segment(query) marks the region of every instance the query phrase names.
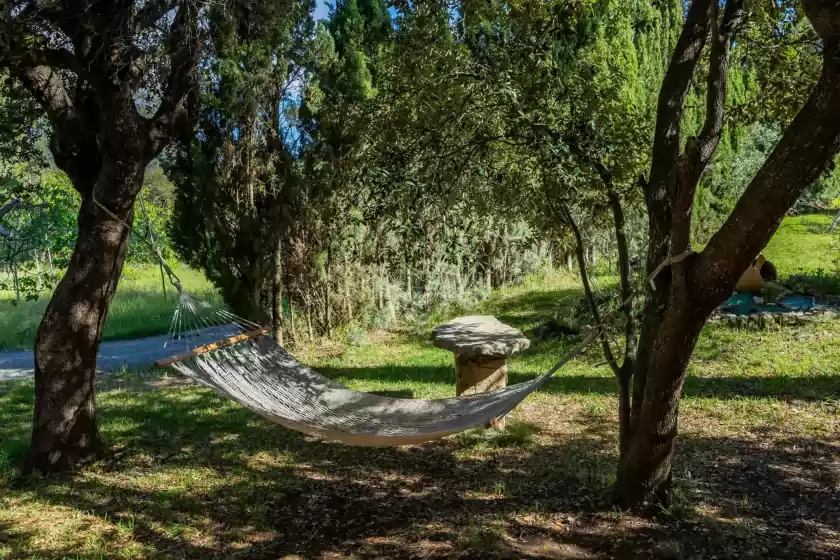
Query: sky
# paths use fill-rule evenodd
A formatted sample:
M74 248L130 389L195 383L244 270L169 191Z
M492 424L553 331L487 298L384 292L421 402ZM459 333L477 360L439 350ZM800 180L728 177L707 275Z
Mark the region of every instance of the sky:
M329 8L327 4L327 0L316 0L316 7L314 11L314 17L316 21L320 19L326 19L328 16Z

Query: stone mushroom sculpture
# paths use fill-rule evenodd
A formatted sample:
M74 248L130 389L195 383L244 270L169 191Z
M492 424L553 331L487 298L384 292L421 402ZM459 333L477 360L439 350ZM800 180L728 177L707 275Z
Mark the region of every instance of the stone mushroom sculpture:
M521 331L501 322L491 315L460 317L433 330L433 345L454 353L456 366L456 395L479 393L507 386L507 358L514 353L529 348L530 342ZM504 417L488 423L488 427L504 428Z

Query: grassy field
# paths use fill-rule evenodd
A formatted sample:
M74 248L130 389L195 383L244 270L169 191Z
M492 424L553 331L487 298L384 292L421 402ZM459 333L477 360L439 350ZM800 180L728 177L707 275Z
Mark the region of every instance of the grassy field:
M765 256L775 264L782 278L801 273L812 274L818 271L829 273L835 269L840 251L837 242L837 235L827 233L833 219L830 215L809 214L800 216L786 218L764 251Z
M127 266L118 286L118 290L107 317L103 338L107 340L127 339L163 333L167 331L176 303L175 289L167 284L167 297L163 296L159 269L151 267L137 268ZM33 347L36 332L50 295L46 293L35 302L22 302L19 306L13 303L14 293L0 291L0 345L0 350L25 349ZM175 270L188 290L205 298L215 298L215 292L203 275L182 265Z
M840 322L830 321L793 329L745 332L712 325L702 334L682 403L676 505L649 519L610 510L606 493L616 467L616 399L613 379L595 350L569 364L547 386L513 411L507 433L473 432L424 445L393 449L361 449L318 441L267 422L210 391L146 372L101 379L98 400L102 429L114 453L107 459L65 478L22 478L5 469L0 476L0 558L601 558L836 558L840 551ZM351 387L409 397L440 397L454 394L452 356L414 335L373 333L365 346L326 345L302 350L301 357ZM577 285L569 277L553 276L496 294L479 309L528 330L579 298ZM0 461L7 466L24 451L31 417L32 385L26 382L2 386L0 400ZM511 362L511 382L544 372L572 341L539 341Z
M708 325L693 356L681 406L675 505L648 518L612 510L607 493L617 465L617 404L614 380L594 347L565 367L544 387L511 413L506 433L474 431L423 445L391 449L354 448L317 440L279 427L206 389L158 372L130 372L99 379L97 402L102 431L112 450L108 458L67 477L25 478L11 468L26 448L33 401L32 382L0 383L0 558L497 558L827 559L840 557L840 320L829 319L802 326L756 331ZM326 341L299 349L300 359L356 389L414 398L438 398L455 393L452 354L432 347L427 332L371 332L360 346ZM472 312L490 313L527 332L577 304L581 293L575 278L554 273L495 293ZM806 219L788 220L766 252L781 269L817 271L829 256L813 257L811 251L827 251L831 242L815 234ZM512 383L544 373L575 340L534 340L530 349L510 361Z

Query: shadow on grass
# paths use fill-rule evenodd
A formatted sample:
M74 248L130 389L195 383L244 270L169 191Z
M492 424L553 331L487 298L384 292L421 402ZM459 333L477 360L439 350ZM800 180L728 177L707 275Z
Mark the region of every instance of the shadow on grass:
M793 377L781 375L749 378L740 376L726 377L688 377L683 392L684 396L726 399L746 397L767 397L810 401L837 398L840 394L840 374L820 376ZM343 368L331 367L319 368L319 372L329 377L360 381L374 381L379 383L396 385L409 382L451 385L454 391L454 367L421 367L411 366L387 367ZM617 394L616 382L613 376L565 375L561 373L552 377L539 391L556 394ZM531 380L533 376L514 371L509 373L509 384Z
M483 306L484 312L492 314L501 321L522 330L527 330L552 319L556 319L560 315L564 315L578 304L581 293L579 289L568 288L570 289L546 290L534 290L515 296L506 297L499 300L488 302Z
M681 439L677 468L680 485L678 508L651 521L611 513L605 494L616 465L614 427L596 413L577 415L576 430L546 438L535 425L511 422L515 436L509 441L474 432L412 448L356 448L316 441L267 422L207 390L191 388L142 394L114 393L100 407L104 431L116 448L112 456L82 476L71 478L13 478L5 493L94 514L116 525L130 524L133 538L156 556L197 558L220 557L274 558L286 554L405 558L416 557L517 558L535 551L540 558L712 558L831 558L832 531L840 531L840 480L836 465L837 445L794 439L762 442L735 438ZM26 524L7 524L0 534L28 555L79 555L79 545L34 545ZM8 412L3 400L4 418L25 419L17 408ZM200 471L202 485L177 478ZM197 538L190 530L198 528L213 538Z
M516 558L533 553L539 558L711 558L832 558L831 540L840 528L840 478L836 464L838 444L798 439L762 441L723 437L681 438L677 469L679 481L678 507L650 521L610 512L606 493L616 465L614 426L595 412L571 418L578 427L565 436L544 437L539 426L513 421L507 436L477 431L420 446L401 448L356 448L315 440L272 424L204 389L188 388L141 394L114 392L100 406L103 430L114 446L113 456L92 468L89 475L69 478L12 478L4 493L97 515L118 526L130 526L133 538L154 556L196 558L223 557L272 558L286 554L405 558L415 557ZM28 556L80 555L79 545L36 546L25 524L6 523L0 534ZM30 420L31 386L6 392L0 403L4 421L24 425ZM19 431L4 429L1 448L6 452ZM216 483L191 485L189 475L198 471ZM213 534L213 540L194 538L194 528Z

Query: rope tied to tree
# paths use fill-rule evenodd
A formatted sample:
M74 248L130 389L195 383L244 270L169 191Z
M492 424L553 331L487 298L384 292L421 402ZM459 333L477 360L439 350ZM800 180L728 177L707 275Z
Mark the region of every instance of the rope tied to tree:
M90 195L93 203L105 212L110 217L117 221L127 229L132 235L136 235L149 246L165 271L171 284L175 287L179 294L184 294L180 279L166 262L153 239L150 239L130 226L122 219L100 202L97 199L94 195Z
M646 279L646 283L648 283L653 291L656 291L656 287L654 281L657 276L666 268L674 264L680 263L690 256L696 253L693 249L690 248L685 251L675 256L670 256L659 264ZM631 297L638 295L636 291Z

